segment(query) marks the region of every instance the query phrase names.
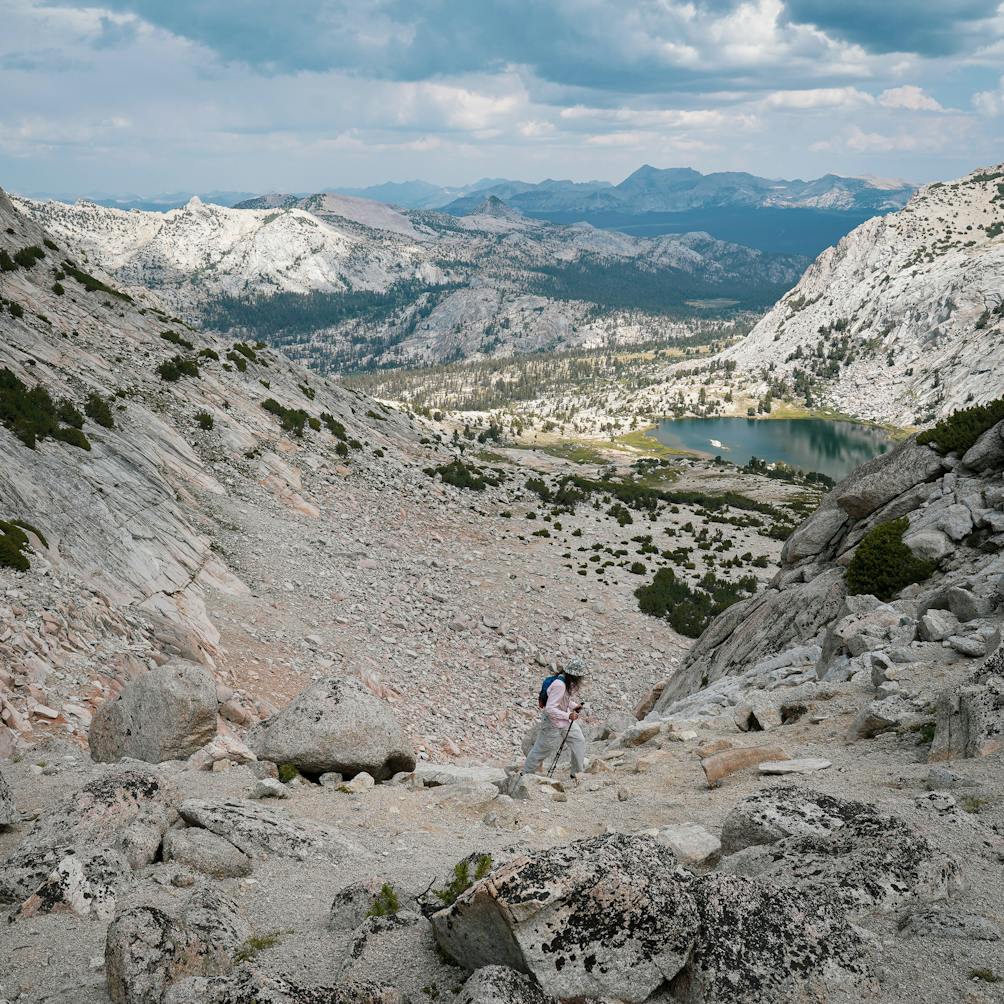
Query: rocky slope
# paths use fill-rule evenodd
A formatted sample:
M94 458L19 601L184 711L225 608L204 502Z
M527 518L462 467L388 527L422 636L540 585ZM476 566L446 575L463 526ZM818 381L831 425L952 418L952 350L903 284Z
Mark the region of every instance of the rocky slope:
M101 263L127 289L153 288L182 318L268 340L320 369L433 363L451 359L592 344L658 340L664 333L666 309L688 314L687 300L722 297L756 306L767 306L796 279L805 259L767 254L698 234L635 238L586 226L560 227L528 219L489 199L461 219L430 212L402 212L377 202L324 193L304 199L267 198L264 208L230 209L193 200L185 208L165 213L124 212L87 203L17 201L17 206L82 256Z
M744 341L725 353L721 359L738 364L740 374L761 373L760 389L782 378L798 393L810 389L812 400L850 414L904 426L923 424L968 404L999 396L1004 385L1004 186L1004 165L981 169L955 182L925 186L901 211L866 222L816 260L793 290L780 300Z

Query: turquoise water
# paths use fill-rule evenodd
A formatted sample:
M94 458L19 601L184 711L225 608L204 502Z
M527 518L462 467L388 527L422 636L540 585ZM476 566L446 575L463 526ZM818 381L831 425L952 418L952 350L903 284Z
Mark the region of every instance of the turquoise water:
M740 418L686 418L674 420L664 420L649 434L665 445L711 456L720 455L723 459L743 466L754 456L769 462L782 462L803 470L820 472L839 480L865 461L890 449L892 444L886 434L880 430L854 423L811 418L759 420ZM718 441L722 446L713 445L712 440Z

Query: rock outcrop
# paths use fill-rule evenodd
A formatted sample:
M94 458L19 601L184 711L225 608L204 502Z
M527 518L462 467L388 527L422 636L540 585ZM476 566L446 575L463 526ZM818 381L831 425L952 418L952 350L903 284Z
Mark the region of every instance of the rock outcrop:
M457 1004L557 1004L557 999L545 993L538 984L521 972L502 966L492 965L476 970L465 982L457 998Z
M20 817L16 807L13 794L1 770L0 772L0 828L10 826L18 822Z
M22 904L22 913L29 914L65 910L106 918L114 910L116 896L132 871L150 863L158 853L164 833L177 817L178 791L156 772L130 768L112 772L84 786L81 790L65 797L51 812L38 819L11 855L0 866L0 902Z
M203 667L189 662L177 661L147 672L124 687L117 697L100 706L93 718L88 737L92 758L97 761L112 761L127 757L154 763L187 758L212 740L217 730L217 700L215 680Z
M723 847L729 855L723 862L723 869L738 875L759 877L772 888L779 886L811 891L834 899L853 912L877 907L886 910L914 900L929 902L945 899L962 885L959 863L935 848L918 832L898 818L881 814L870 804L840 799L795 788L764 789L733 808L723 828Z
M279 763L290 763L303 772L319 775L328 772L337 772L348 778L364 771L377 780L385 780L402 771L415 770L415 756L389 707L357 681L330 677L304 690L282 711L256 726L249 735L248 742L259 758Z
M943 692L938 699L935 733L929 760L937 761L986 756L1004 749L1004 645L996 650L974 674L960 684Z
M470 970L500 964L532 975L547 994L563 997L613 997L631 1004L639 1004L683 968L697 935L697 908L690 890L691 878L678 867L671 850L651 838L612 834L513 859L462 894L452 906L431 918L438 943L449 956Z
M161 1004L170 985L187 976L210 976L225 973L232 968L237 951L251 935L251 927L237 903L215 887L202 887L186 893L151 887L136 890L109 926L106 939L105 966L108 992L114 1004Z

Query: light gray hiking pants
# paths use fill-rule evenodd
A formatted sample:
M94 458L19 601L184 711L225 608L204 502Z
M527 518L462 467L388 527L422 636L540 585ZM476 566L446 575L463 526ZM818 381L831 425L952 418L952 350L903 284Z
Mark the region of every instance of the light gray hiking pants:
M538 773L549 769L567 731L568 735L564 748L570 751L571 761L571 776L574 777L584 770L585 750L585 739L578 722L573 722L570 727L556 728L546 714L542 714L536 740L524 764L524 773Z

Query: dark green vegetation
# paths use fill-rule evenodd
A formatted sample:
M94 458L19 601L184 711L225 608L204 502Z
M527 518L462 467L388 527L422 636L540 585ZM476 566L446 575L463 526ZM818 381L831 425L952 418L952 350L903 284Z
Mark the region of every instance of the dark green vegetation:
M303 436L305 427L310 416L302 409L287 408L272 398L267 398L262 403L262 408L277 417L284 431L291 432L299 437Z
M772 305L792 286L791 282L772 283L755 279L747 281L735 278L714 282L700 275L673 268L651 269L645 262L609 260L603 256L584 254L572 262L539 266L529 288L529 292L559 300L587 301L607 309L627 309L674 316L689 316L694 312L687 302L726 298L742 309L758 309Z
M396 891L392 885L384 883L366 914L367 917L385 917L395 915L400 909L400 904Z
M978 405L955 412L918 436L917 443L931 445L942 455L952 452L965 453L985 431L1004 419L1004 396L983 405Z
M81 430L83 420L75 407L69 401L55 402L44 387L40 386L30 389L8 368L0 369L0 423L10 430L26 447L34 449L38 441L48 438L64 442L86 450L90 450L90 443Z
M910 525L907 517L876 525L861 540L847 568L846 580L849 594L871 594L884 601L890 600L907 585L927 579L937 567L937 562L916 558L903 541L903 535Z
M44 536L32 525L20 520L14 520L10 521L0 520L0 567L9 567L19 571L27 571L30 566L30 562L23 552L30 545L25 529L37 536L44 546L48 546Z
M85 415L104 428L110 429L114 427L114 419L108 401L95 391L88 396L84 406Z
M490 854L482 854L473 859L468 858L459 862L454 866L452 880L443 888L433 890L434 895L446 906L453 904L459 896L474 883L486 877L491 871L493 864L493 860ZM472 863L474 866L473 877L471 871Z
M641 612L666 619L676 632L691 638L698 638L713 618L735 603L750 596L756 591L757 582L754 576L745 576L733 583L719 578L712 572L706 573L694 587L679 579L671 568L664 568L657 571L651 583L640 587L635 592Z
M169 330L161 333L160 337L166 341L188 350L194 349L193 343L180 335L176 332Z
M459 459L454 459L447 464L431 468L427 468L425 472L431 477L440 475L443 482L459 488L483 492L488 485L498 485L503 477L501 472L492 472L467 465Z
M102 292L125 301L132 302L132 298L127 294L111 287L100 281L77 267L70 260L63 260L61 267L69 276L73 278L89 292Z
M211 431L214 426L214 420L212 415L208 411L202 410L195 414L195 419L200 428L206 431Z
M184 376L196 378L200 375L198 363L195 358L177 355L163 362L157 367L157 371L162 380L169 382L176 382Z

